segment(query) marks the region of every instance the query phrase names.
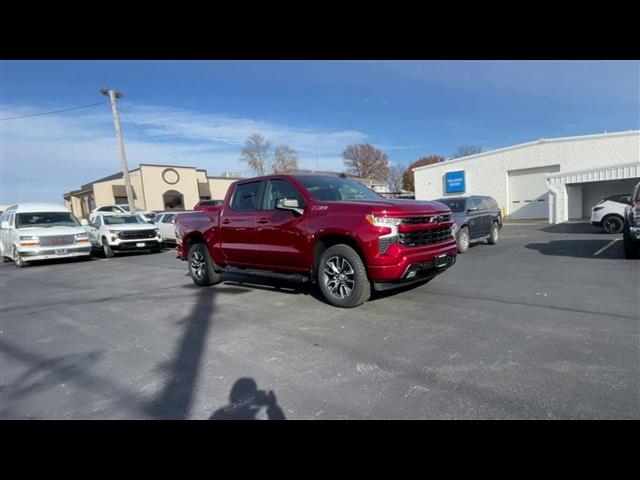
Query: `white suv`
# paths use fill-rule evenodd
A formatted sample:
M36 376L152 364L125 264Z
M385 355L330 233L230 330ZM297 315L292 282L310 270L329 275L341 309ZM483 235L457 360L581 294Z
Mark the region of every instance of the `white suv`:
M62 206L54 204L34 203L26 203L9 206L0 217L1 224L0 237L0 255L10 258L19 267L27 266L29 262L43 260L74 257L90 258L92 246L90 238L86 230L72 213Z
M125 214L99 213L94 215L93 221L88 228L94 246L101 249L105 257L114 257L114 251L148 250L160 252L163 240L158 228L145 222L139 215Z
M129 213L129 205L106 205L97 207L92 210L89 217L89 222L93 222L95 216L99 213L121 213L125 214ZM136 213L142 215L144 220L149 223L153 223L153 220L155 216L154 212L147 210L136 208Z
M618 233L622 232L624 225L625 208L631 204L631 194L617 195L604 198L599 202L592 209L591 221L592 225L603 228L608 233Z

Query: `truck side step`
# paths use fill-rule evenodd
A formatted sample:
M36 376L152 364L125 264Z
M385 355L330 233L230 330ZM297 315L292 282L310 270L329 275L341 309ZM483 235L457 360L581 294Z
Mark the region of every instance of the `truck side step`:
M283 273L266 270L252 269L246 269L227 266L222 269L223 272L228 273L266 277L300 283L304 283L309 281L309 275L293 273Z

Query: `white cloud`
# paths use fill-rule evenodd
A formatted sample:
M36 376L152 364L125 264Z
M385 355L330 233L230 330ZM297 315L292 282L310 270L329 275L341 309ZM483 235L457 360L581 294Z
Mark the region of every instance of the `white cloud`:
M343 166L340 153L347 144L367 141L367 134L353 130L328 130L310 126L296 127L267 121L216 114L209 114L160 106L127 104L123 102L123 130L129 167L133 168L141 163L162 163L195 166L206 169L211 176L226 171L248 172L245 164L239 161L240 148L250 134L259 132L277 144L286 143L297 151L303 168L316 168L316 151L321 169L341 170ZM94 109L0 122L0 170L1 182L0 203L33 200L60 201L62 194L94 179L117 172L121 166L114 135L110 108L106 105ZM34 106L3 105L1 116L5 118L52 109L45 106ZM127 120L128 115L145 133L144 135Z

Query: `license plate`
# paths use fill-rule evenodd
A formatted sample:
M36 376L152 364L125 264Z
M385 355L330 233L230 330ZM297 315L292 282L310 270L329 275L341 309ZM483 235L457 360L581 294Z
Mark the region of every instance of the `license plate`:
M144 247L145 245L145 243L143 242L140 242L136 243L136 246L139 247Z
M436 268L439 268L447 265L447 256L446 254L442 254L435 257L435 264Z
M67 249L58 248L60 249L55 249L55 253L59 255L61 254L65 254L67 253Z

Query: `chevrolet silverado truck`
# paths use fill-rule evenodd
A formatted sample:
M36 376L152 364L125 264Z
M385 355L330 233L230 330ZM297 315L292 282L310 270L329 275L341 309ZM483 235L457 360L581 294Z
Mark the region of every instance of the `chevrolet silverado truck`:
M339 307L356 307L369 299L372 288L379 291L428 280L442 273L456 262L457 247L452 231L454 223L450 209L442 203L410 200L393 200L385 199L359 182L339 176L311 174L288 174L259 177L235 182L230 187L220 210L185 213L176 218L177 253L180 259L187 261L190 275L196 285L207 286L221 282L221 272L263 275L290 280L309 281L317 285L329 303Z

